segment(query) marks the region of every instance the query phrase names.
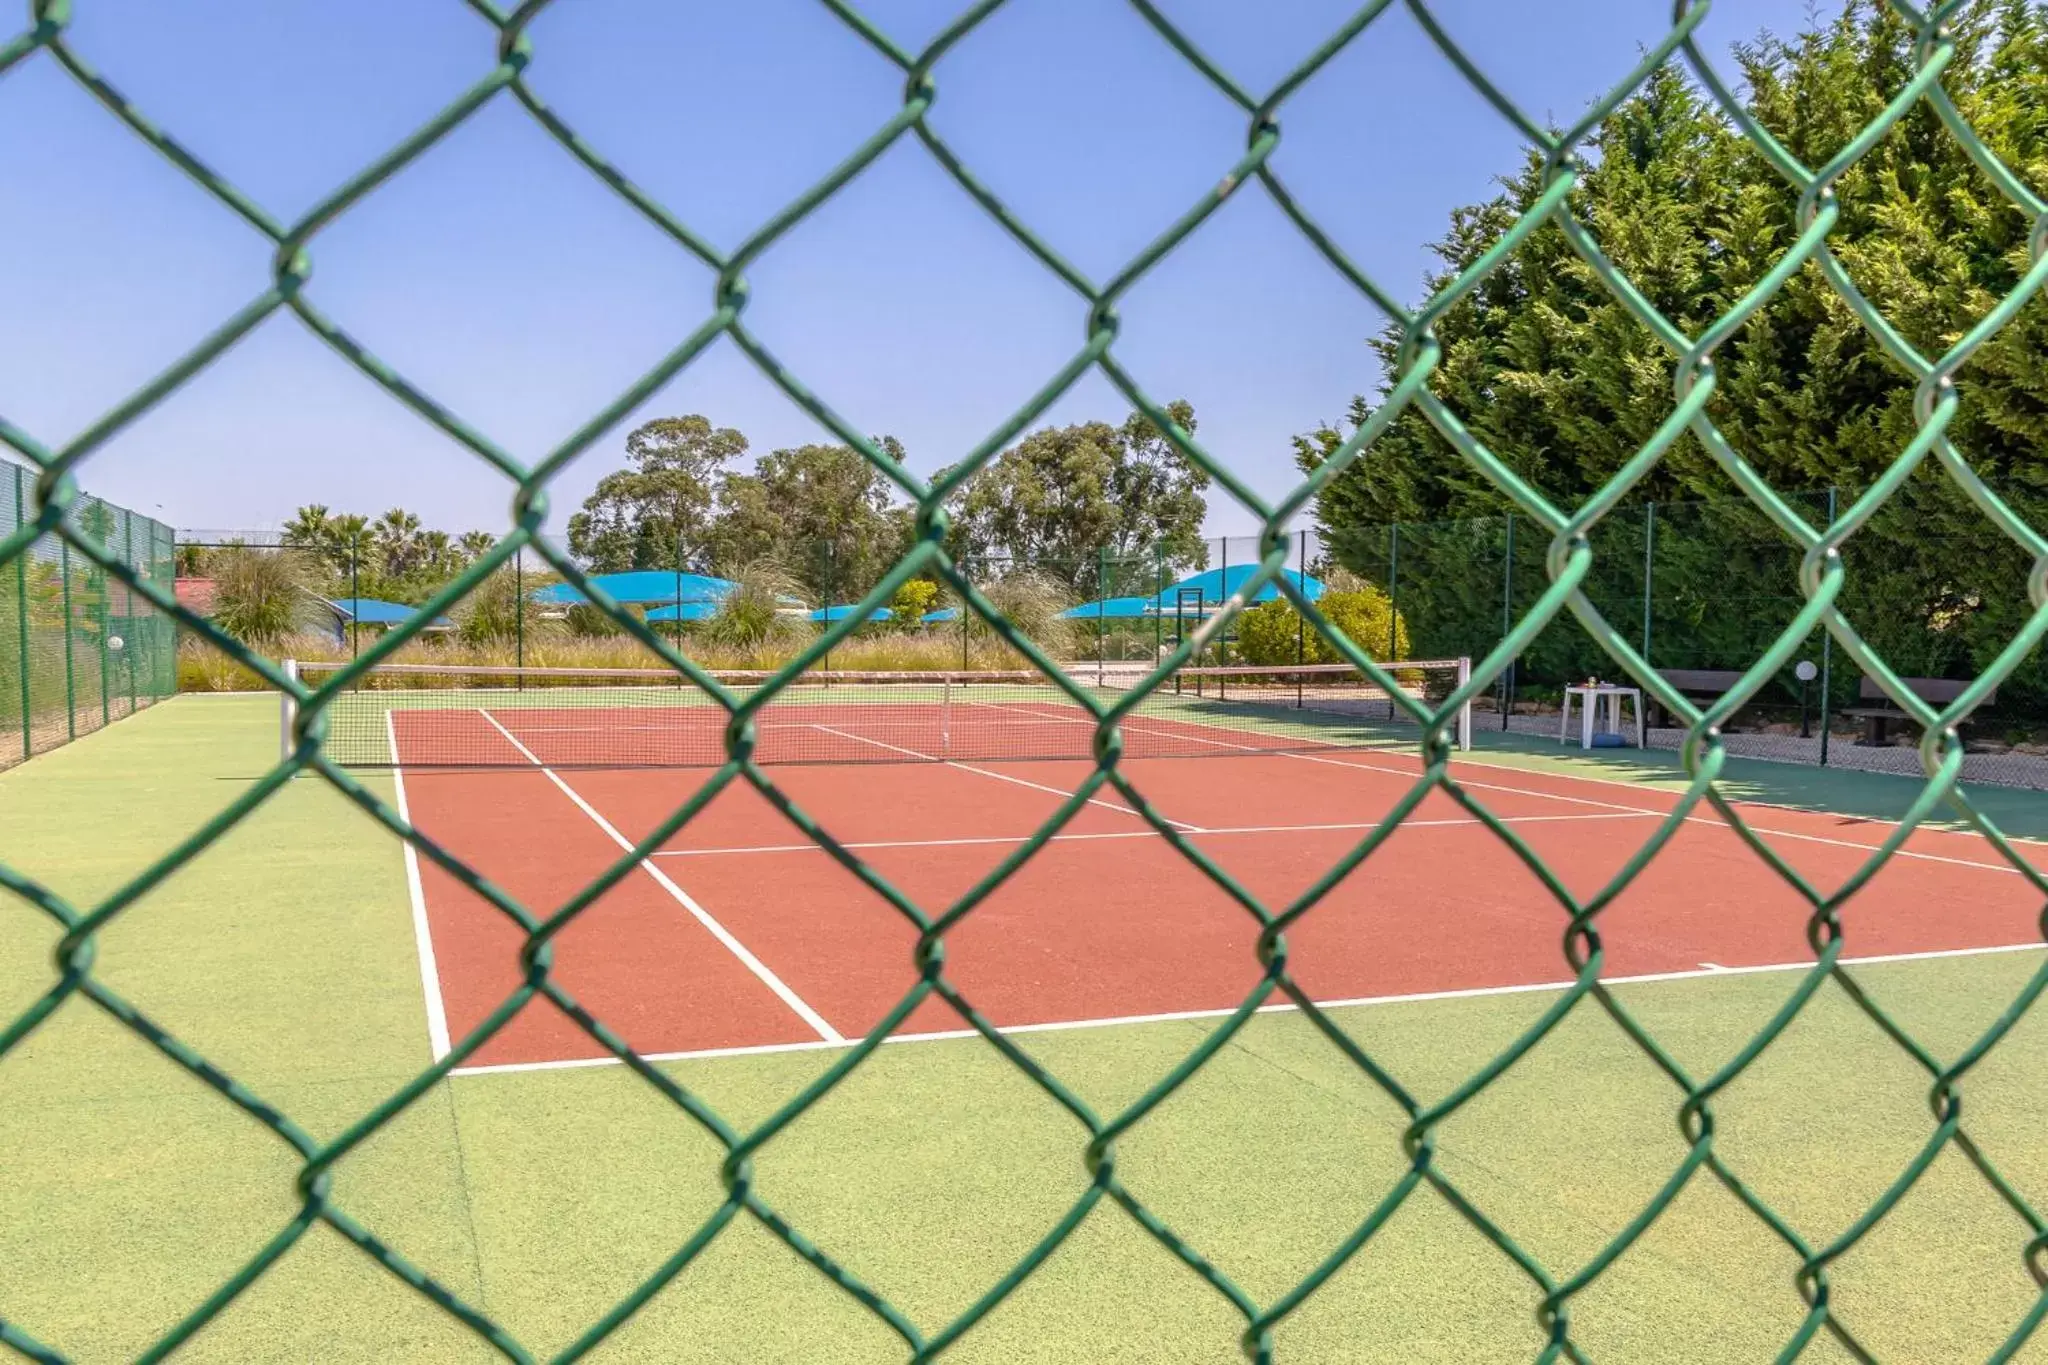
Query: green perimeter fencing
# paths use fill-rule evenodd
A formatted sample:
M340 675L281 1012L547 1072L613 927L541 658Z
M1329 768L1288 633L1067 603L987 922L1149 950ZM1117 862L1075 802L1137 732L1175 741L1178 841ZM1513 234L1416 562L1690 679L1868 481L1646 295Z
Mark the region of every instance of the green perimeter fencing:
M1657 669L1741 671L1759 658L1791 627L1807 600L1799 591L1800 552L1754 503L1730 500L1624 503L1588 531L1593 562L1582 589L1591 603ZM2027 554L1941 481L1921 478L1880 509L1841 552L1848 574L1838 604L1869 644L1903 676L1968 681L1992 666L2030 616ZM1391 589L1418 658L1444 652L1482 657L1497 647L1550 585L1537 524L1509 515L1345 528L1328 535L1331 559ZM1825 628L1801 634L1798 649L1767 677L1744 714L1784 719L1809 709L1813 718L1857 704L1862 669L1836 649ZM1514 700L1555 701L1563 687L1591 676L1618 677L1616 663L1577 622L1559 619L1537 633L1495 683L1503 717ZM2048 656L2034 649L2006 671L1995 699L1976 715L1979 726L2029 733L2048 725ZM1812 525L1826 527L1857 502L1856 489L1787 494L1784 503ZM2013 497L2034 524L2048 523L2048 506ZM1822 674L1803 690L1793 669L1803 660Z
M44 572L43 543L88 560L297 700L294 749L113 896L82 905L0 863L10 912L45 915L63 930L45 991L0 1029L0 1062L58 1010L99 1010L296 1153L295 1214L155 1344L149 1358L170 1355L259 1282L318 1223L510 1360L535 1354L483 1306L467 1301L351 1210L336 1169L522 1010L561 1010L673 1111L720 1142L723 1203L700 1224L674 1229L674 1253L560 1351L561 1360L590 1353L742 1219L781 1243L897 1338L906 1361L939 1358L1038 1271L1086 1218L1116 1219L1175 1259L1239 1322L1247 1359L1276 1359L1281 1326L1354 1257L1402 1233L1397 1213L1416 1201L1463 1221L1537 1296L1543 1362L1587 1358L1573 1333L1574 1307L1693 1182L1716 1182L1797 1261L1782 1290L1799 1315L1779 1358L1796 1359L1826 1333L1837 1357L1871 1360L1831 1291L1833 1273L1938 1160L1960 1166L2000 1211L1974 1235L1996 1240L2032 1294L1992 1358L2014 1359L2048 1316L2048 1190L2020 1188L1973 1130L1962 1101L1971 1074L2048 986L2048 965L2033 974L1980 1036L1952 1056L1925 1047L1842 962L1857 942L1856 879L1819 889L1756 836L1754 854L1802 902L1813 962L1748 1041L1709 1072L1686 1068L1605 984L1601 914L1703 804L1742 830L1745 817L1725 793L1719 723L1779 675L1820 630L1920 725L1924 788L1865 868L1873 874L1919 823L1946 806L2047 900L2048 881L1957 784L1964 752L1954 729L1995 685L2012 685L2048 630L2048 539L1981 479L1947 433L1970 388L1972 355L2016 318L2048 277L2048 203L1992 148L2027 131L1973 128L1943 82L1986 79L1982 52L1957 38L1960 3L1884 5L1912 37L1854 134L1808 165L1759 122L1693 38L1710 6L1677 0L1669 29L1615 85L1563 129L1518 106L1417 0L1403 7L1446 61L1535 151L1541 191L1484 252L1413 309L1352 260L1281 179L1282 107L1336 59L1394 9L1367 2L1266 93L1247 91L1153 4L1134 8L1187 74L1245 117L1246 137L1219 148L1210 186L1106 281L1094 280L1003 204L930 119L954 46L979 41L997 3L966 8L922 50L911 50L848 4L828 3L816 21L846 25L862 58L895 67L903 95L833 168L730 250L714 245L641 189L527 85L548 54L525 30L544 4L504 11L478 0L477 80L291 222L277 218L100 77L67 39L70 6L46 1L0 53L0 76L37 60L166 159L167 166L266 239L272 282L66 445L0 421L0 438L38 466L28 525L0 538L0 572ZM921 905L809 819L754 758L755 715L859 624L840 622L756 692L737 697L617 603L596 599L621 628L730 713L726 761L640 843L564 904L521 904L436 842L322 750L333 698L523 550L581 586L585 571L540 537L552 478L716 343L727 342L915 504L914 539L862 603L879 607L908 578L932 575L1005 642L1059 684L1056 662L1012 625L948 549L948 500L1091 370L1101 373L1262 529L1257 570L1232 605L1279 578L1297 519L1399 413L1418 411L1516 511L1518 559L1503 611L1514 627L1441 705L1404 701L1420 725L1415 786L1351 852L1290 902L1262 900L1158 813L1121 760L1126 705L1068 688L1100 721L1093 768L1050 820L957 902ZM268 319L288 313L387 395L505 478L512 518L497 546L321 686L309 687L187 610L86 520L75 476L94 453ZM1685 797L1597 895L1548 875L1566 988L1505 1051L1444 1094L1415 1091L1304 992L1289 966L1289 930L1436 791L1459 803L1532 869L1542 861L1451 763L1457 709L1570 619L1685 725ZM297 776L326 783L489 901L524 934L521 980L472 1034L346 1126L306 1125L156 1024L94 971L99 933ZM312 272L322 232L428 151L489 105L527 117L646 224L717 275L702 317L679 329L673 348L551 449L529 461L427 395L323 311ZM551 940L728 786L756 787L917 930L916 981L880 1024L762 1122L738 1126L583 1010L551 973ZM933 156L935 166L1075 299L1076 347L1017 410L932 478L900 465L783 364L748 324L750 266L890 149ZM949 1321L916 1321L778 1207L776 1182L755 1159L933 997L1067 1115L1084 1190L1032 1248ZM947 935L1068 821L1111 788L1257 925L1249 993L1193 1050L1118 1111L1098 1110L1024 1047L995 1030L947 972ZM1346 286L1392 318L1398 338L1384 401L1354 437L1282 497L1265 497L1173 420L1116 349L1124 296L1234 195L1264 194ZM1219 1267L1228 1259L1183 1237L1118 1171L1117 1145L1274 1000L1292 1001L1354 1073L1402 1109L1401 1172L1374 1207L1288 1290L1256 1299ZM1431 387L1443 355L1433 329L1537 230L1561 233L1586 270L1660 346L1671 384L1669 413L1599 490L1577 506L1557 504L1478 439ZM1578 1264L1547 1264L1437 1160L1441 1129L1576 1010L1603 1015L1670 1087L1669 1177L1598 1253ZM1589 222L1571 197L1607 121L1666 62L1676 62L1783 184L1764 212L1785 228L1754 275L1731 282L1713 321L1681 328L1631 284L1627 224ZM1925 1142L1847 1227L1807 1228L1755 1190L1717 1142L1716 1102L1826 988L1871 1018L1873 1047L1893 1047L1926 1077ZM1800 271L1819 272L1873 347L1864 362L1917 389L1913 426L1883 473L1831 521L1766 484L1714 424L1717 364L1766 302ZM1797 601L1729 638L1745 677L1704 712L1662 683L1639 649L1641 558L1627 553L1630 494L1688 431L1797 558ZM1945 479L2008 541L2015 631L1958 699L1937 711L1900 681L1926 661L1887 657L1875 623L1853 607L1863 567L1855 534L1901 497L1916 468ZM2014 246L1984 267L1995 303L1937 354L1922 354L1882 316L1829 251L1830 236L1883 223L1861 163L1910 116L1920 134L1961 148ZM42 1324L12 1318L0 1278L0 1342L30 1360L64 1360ZM1350 640L1330 644L1396 698L1407 695ZM1153 671L1161 680L1203 641L1191 633ZM1330 623L1290 590L1319 632Z
M9 766L107 725L177 691L175 622L109 569L100 557L107 556L167 593L171 590L173 533L169 527L96 498L81 495L64 512L65 535L42 533L0 567L0 767ZM36 471L0 461L0 533L20 534L35 515L32 492Z

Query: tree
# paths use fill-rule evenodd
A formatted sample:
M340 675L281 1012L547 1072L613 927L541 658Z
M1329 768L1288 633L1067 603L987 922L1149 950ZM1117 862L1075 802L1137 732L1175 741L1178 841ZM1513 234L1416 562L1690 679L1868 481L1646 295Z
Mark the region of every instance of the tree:
M1443 355L1430 387L1484 445L1559 506L1576 507L1616 473L1672 411L1674 358L1601 284L1555 226L1546 224L1435 325ZM1609 118L1594 137L1571 209L1635 288L1687 335L1698 337L1783 257L1798 235L1796 191L1676 68L1665 68ZM1778 490L1803 495L1811 517L1829 486L1855 491L1874 481L1915 433L1912 378L1885 353L1817 267L1809 263L1720 349L1711 418L1733 446ZM1922 102L1835 184L1842 212L1829 247L1872 306L1924 355L1938 356L2020 282L2029 226ZM1881 650L1920 651L1938 635L1954 667L1981 667L2026 616L2024 556L1996 536L1931 461L1852 544L1845 608ZM1764 37L1738 51L1748 110L1805 166L1822 166L1874 118L1912 74L1912 33L1887 5L1851 0L1834 19L1790 38ZM1391 523L1504 514L1513 505L1411 408L1325 490L1317 510L1338 558L1371 575L1378 530ZM2048 161L2048 47L2038 4L2005 0L1970 6L1952 22L1960 49L1941 77L1944 89L1998 157L2040 188ZM2048 309L2037 299L1975 354L1958 380L1965 399L1948 432L1976 470L2037 523L2048 508L2048 470L2037 454L2048 429L2039 380L2048 351ZM1541 191L1533 157L1493 201L1454 213L1432 292L1494 245ZM1732 483L1688 433L1637 491L1649 500L1740 499ZM1701 610L1723 618L1749 593L1797 597L1782 555L1756 585L1735 582L1726 560L1703 553L1694 567ZM1359 398L1347 418L1297 439L1300 466L1314 470L1376 406ZM1784 621L1758 617L1715 646L1732 657L1699 662L1728 667L1753 657ZM1390 328L1370 343L1392 373L1400 337ZM1784 539L1753 515L1758 541Z
M371 538L379 557L381 573L389 577L402 578L412 573L419 564L422 551L420 537L421 523L418 516L400 507L393 507L381 515L370 527Z
M596 573L651 568L678 568L701 571L709 568L710 532L723 467L746 453L747 439L733 428L713 428L704 416L694 415L650 420L626 436L626 452L630 467L604 476L568 524L569 550Z
M1143 413L1133 413L1121 426L1092 422L1035 431L1003 453L966 485L953 510L956 552L976 558L994 556L1053 575L1078 592L1093 589L1104 554L1114 559L1162 554L1171 573L1207 566L1202 532L1209 475L1187 461ZM1190 435L1196 427L1192 405L1178 400L1166 409L1173 422Z
M720 487L717 521L711 533L714 563L729 568L763 558L779 559L820 601L845 602L864 596L899 558L910 540L910 509L894 503L890 481L860 451L851 446L813 444L769 452L750 474L727 474ZM905 458L901 443L887 436L875 439L878 446L899 464Z
M497 537L488 531L478 530L471 530L462 533L457 539L456 548L464 563L473 563L491 551L497 543Z
M311 504L298 507L293 517L284 524L281 537L285 545L303 549L324 550L333 532L333 519L326 505Z

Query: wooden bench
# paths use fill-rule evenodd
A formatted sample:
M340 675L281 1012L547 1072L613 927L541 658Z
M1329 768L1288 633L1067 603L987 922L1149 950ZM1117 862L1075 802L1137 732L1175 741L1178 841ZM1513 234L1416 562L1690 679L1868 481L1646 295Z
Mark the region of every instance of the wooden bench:
M1879 703L1845 709L1840 714L1861 719L1863 723L1863 735L1859 743L1870 746L1881 746L1887 743L1890 725L1896 722L1911 722L1912 717L1896 707L1875 680L1866 675L1860 679L1859 700ZM1918 698L1936 706L1951 703L1970 685L1969 681L1922 678L1901 678L1901 682ZM1984 705L1995 700L1996 688L1985 693Z
M1659 669L1659 676L1671 687L1689 700L1711 704L1727 692L1744 675L1738 670ZM1652 727L1668 727L1673 722L1663 707L1651 699L1649 722ZM1724 730L1733 728L1724 724Z

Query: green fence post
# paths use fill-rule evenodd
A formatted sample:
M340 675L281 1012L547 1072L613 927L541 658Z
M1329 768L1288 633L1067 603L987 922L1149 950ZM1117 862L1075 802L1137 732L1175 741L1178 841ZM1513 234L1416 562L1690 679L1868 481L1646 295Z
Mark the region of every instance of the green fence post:
M1513 591L1515 524L1514 514L1510 512L1506 515L1503 584L1503 639L1512 633L1514 624ZM1508 731L1513 704L1514 676L1517 660L1511 658L1501 674L1501 730Z
M97 572L97 594L99 677L98 686L101 704L103 730L111 722L111 714L108 684L110 609L111 577L103 567L95 565ZM102 549L112 548L103 543Z
M361 537L357 535L351 537L349 569L351 610L349 614L349 628L351 655L352 660L357 657L359 650L360 610L359 554Z
M1386 660L1398 659L1398 531L1400 523L1396 522L1389 527L1389 567L1387 595L1390 609L1388 643Z
M26 549L15 559L16 590L18 611L18 644L20 656L20 690L23 758L27 759L33 755L33 740L29 611L30 607L26 571L28 553ZM17 529L27 521L23 492L23 468L17 464L14 468L14 504Z
M515 679L515 690L523 690L524 644L524 616L526 601L523 589L523 548L513 557L513 568L515 588L515 667L520 671Z
M1152 662L1155 668L1163 651L1163 597L1166 587L1165 549L1162 541L1155 544L1155 560L1157 585L1152 607L1155 629L1155 648Z
M1823 640L1821 668L1821 725L1819 766L1828 765L1831 718L1831 655L1832 635L1823 626ZM1837 489L1831 485L1827 491L1828 528L1832 528L1836 519Z
M1102 671L1105 660L1105 643L1104 638L1106 603L1108 592L1108 547L1105 543L1098 551L1097 616L1097 687L1102 686Z
M1305 527L1299 534L1298 566L1299 578L1296 586L1306 595L1306 588L1308 561L1308 533ZM1297 666L1305 664L1305 613L1297 609ZM1297 709L1305 708L1304 678L1302 674L1296 673Z
M124 641L124 652L128 684L129 716L133 715L138 708L134 651L138 646L135 608L136 594L132 587L128 587L124 594L127 610L125 614L127 637ZM139 573L140 567L135 560L133 537L134 513L126 513L124 523L123 562Z
M59 537L59 562L63 640L64 645L67 739L76 739L75 667L68 543Z
M1645 506L1645 549L1643 571L1643 620L1641 653L1647 664L1650 658L1652 635L1653 567L1653 552L1655 532L1655 502L1648 502Z

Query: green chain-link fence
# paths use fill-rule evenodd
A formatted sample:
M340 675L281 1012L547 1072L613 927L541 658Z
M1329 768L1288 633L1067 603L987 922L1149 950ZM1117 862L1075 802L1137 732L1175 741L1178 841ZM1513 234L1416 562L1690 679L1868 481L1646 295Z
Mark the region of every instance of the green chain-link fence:
M6 767L102 727L176 691L174 622L107 565L109 559L168 594L172 591L172 530L160 523L92 497L78 497L67 507L63 533L35 534L31 501L36 472L10 462L0 462L0 527L27 541L0 570L0 767ZM97 554L81 553L84 543L94 546Z
M1797 590L1798 553L1754 503L1733 500L1626 503L1589 532L1595 563L1583 590L1659 669L1722 670L1745 667L1777 639L1806 602ZM1992 663L2029 614L2026 551L1987 522L1951 515L1937 522L1926 503L1959 501L1949 488L1920 489L1919 506L1887 505L1844 553L1852 567L1839 602L1869 642L1905 675L1967 680ZM1346 528L1329 536L1334 557L1353 570L1393 585L1415 652L1480 656L1497 646L1549 582L1524 520L1511 515ZM1512 667L1515 696L1542 694L1554 702L1561 687L1613 667L1595 640L1566 620L1538 634ZM2048 723L2048 662L2037 651L2006 672L1991 717L2029 731ZM1811 524L1824 527L1857 500L1854 489L1785 494L1785 502ZM1748 713L1798 714L1802 692L1789 663L1760 690ZM1858 671L1829 669L1807 699L1813 712L1855 704ZM1828 664L1832 649L1822 628L1802 641L1795 659ZM2038 525L2043 508L2022 491L2010 500Z
M0 571L12 572L51 538L298 700L294 751L133 881L97 905L76 904L3 864L0 883L64 928L47 991L0 1032L1 1057L60 1009L99 1008L300 1155L299 1212L147 1354L167 1356L244 1292L320 1222L513 1360L530 1354L504 1327L377 1238L334 1198L334 1168L525 1008L562 1010L670 1104L723 1143L726 1200L651 1274L557 1357L583 1356L741 1218L752 1219L897 1334L909 1359L938 1357L1032 1275L1092 1210L1114 1204L1241 1314L1246 1356L1272 1360L1275 1331L1427 1185L1539 1287L1545 1361L1585 1358L1572 1333L1572 1305L1695 1179L1719 1181L1796 1256L1804 1315L1782 1358L1828 1332L1856 1359L1872 1358L1831 1307L1830 1272L1946 1152L1968 1161L2027 1229L2010 1250L2048 1287L2048 1222L1969 1135L1962 1083L2048 985L2045 965L1973 1045L1943 1060L1892 1019L1843 966L1846 904L1917 826L1944 803L1971 824L2044 899L2048 883L1955 783L1963 752L1955 727L2048 636L2048 541L1983 483L1945 434L1963 398L1957 381L1974 351L2015 316L2048 277L2048 205L1994 154L1942 90L1962 0L1925 7L1888 0L1917 34L1909 76L1826 165L1804 166L1749 114L1693 40L1709 4L1676 0L1670 29L1625 77L1567 128L1554 131L1516 105L1441 27L1423 0L1406 6L1445 58L1542 155L1544 190L1527 215L1419 309L1407 309L1355 264L1289 193L1271 165L1286 100L1393 6L1368 2L1268 93L1246 91L1151 2L1131 0L1143 20L1246 120L1246 139L1214 187L1105 282L1089 278L1009 211L925 119L940 94L934 67L1002 6L972 4L921 51L908 51L844 0L824 7L904 76L901 107L822 178L728 253L717 250L582 139L526 85L539 0L510 13L470 0L497 32L496 63L438 114L291 223L277 220L134 107L66 44L68 0L35 0L32 25L0 50L0 73L33 58L53 62L188 177L275 245L273 283L165 370L59 448L10 423L0 436L38 467L27 522L0 540ZM755 716L791 678L859 625L842 621L757 693L734 698L642 622L593 593L633 637L729 710L728 757L696 794L563 906L522 906L418 830L321 751L327 703L513 555L527 550L588 591L585 572L540 536L553 476L720 337L728 338L800 407L865 456L917 506L917 541L862 603L878 608L911 576L930 572L1100 721L1094 770L1038 832L953 905L918 905L812 820L754 760ZM1257 186L1343 280L1399 322L1404 340L1386 402L1318 471L1278 501L1264 498L1182 430L1170 438L1264 527L1257 573L1233 595L1236 607L1272 581L1326 634L1317 608L1279 576L1291 553L1288 525L1401 412L1416 409L1515 507L1544 584L1517 604L1513 628L1436 711L1406 701L1422 728L1422 774L1384 823L1290 904L1265 904L1160 816L1120 766L1119 718L1139 694L1111 706L1064 680L1050 658L1008 624L944 549L945 500L1092 368L1164 428L1170 419L1115 352L1121 298L1228 199ZM286 310L387 393L507 478L515 524L494 550L323 686L308 689L192 612L80 522L76 472L87 457L272 315ZM299 775L324 780L524 929L524 982L439 1062L325 1142L142 1015L93 972L98 932ZM538 461L525 463L415 387L322 312L305 290L318 232L492 101L513 101L649 224L718 273L707 315L656 364ZM550 973L553 937L730 785L753 786L918 929L919 981L877 1027L759 1126L742 1131L584 1012ZM747 267L896 143L919 143L974 202L1081 302L1082 342L1033 397L935 480L898 465L786 369L747 325ZM1072 1118L1088 1187L1035 1247L952 1322L916 1323L782 1215L756 1173L756 1156L871 1054L922 1000L941 999ZM1173 848L1259 922L1257 987L1183 1060L1124 1111L1102 1114L987 1022L947 975L946 935L1104 787L1122 793ZM1536 873L1558 901L1572 985L1505 1051L1438 1101L1426 1104L1311 1001L1289 972L1287 931L1435 790L1459 802ZM1276 996L1284 996L1407 1115L1405 1172L1354 1230L1289 1292L1256 1302L1118 1178L1116 1145ZM1670 416L1600 491L1579 507L1559 507L1474 437L1431 388L1441 353L1431 327L1544 223L1555 224L1587 266L1676 360ZM1690 728L1682 759L1692 779L1676 809L1598 894L1576 897L1451 768L1453 715L1568 612L1612 660ZM1669 1180L1604 1249L1580 1266L1545 1265L1437 1163L1438 1128L1579 1008L1603 1010L1669 1081L1675 1125ZM1612 264L1572 203L1580 147L1657 67L1681 60L1797 199L1797 238L1775 265L1696 337L1672 325ZM1755 1037L1711 1075L1686 1070L1602 983L1601 914L1704 801L1806 905L1814 964ZM1797 554L1801 603L1731 691L1703 713L1662 683L1639 651L1631 621L1610 619L1595 596L1604 523L1688 430ZM1715 1101L1830 983L1847 994L1928 1077L1926 1141L1875 1203L1830 1241L1814 1243L1746 1183L1716 1145ZM1859 873L1830 894L1816 887L1754 835L1717 784L1726 758L1716 725L1771 680L1817 628L1923 727L1924 790ZM1917 390L1918 429L1884 474L1825 523L1766 484L1709 418L1718 353L1794 272L1818 269ZM1923 355L1868 303L1828 248L1842 212L1834 185L1911 112L1925 107L2030 226L2024 267L2003 299L1940 356ZM1842 610L1859 533L1922 466L1937 467L2020 551L2028 606L1972 686L1940 711L1915 696ZM0 1319L0 1341L32 1360L62 1360L27 1324ZM1993 1358L2011 1359L2048 1314L2046 1287ZM1350 641L1335 646L1399 699L1407 696ZM1191 635L1153 671L1162 680L1201 643Z

